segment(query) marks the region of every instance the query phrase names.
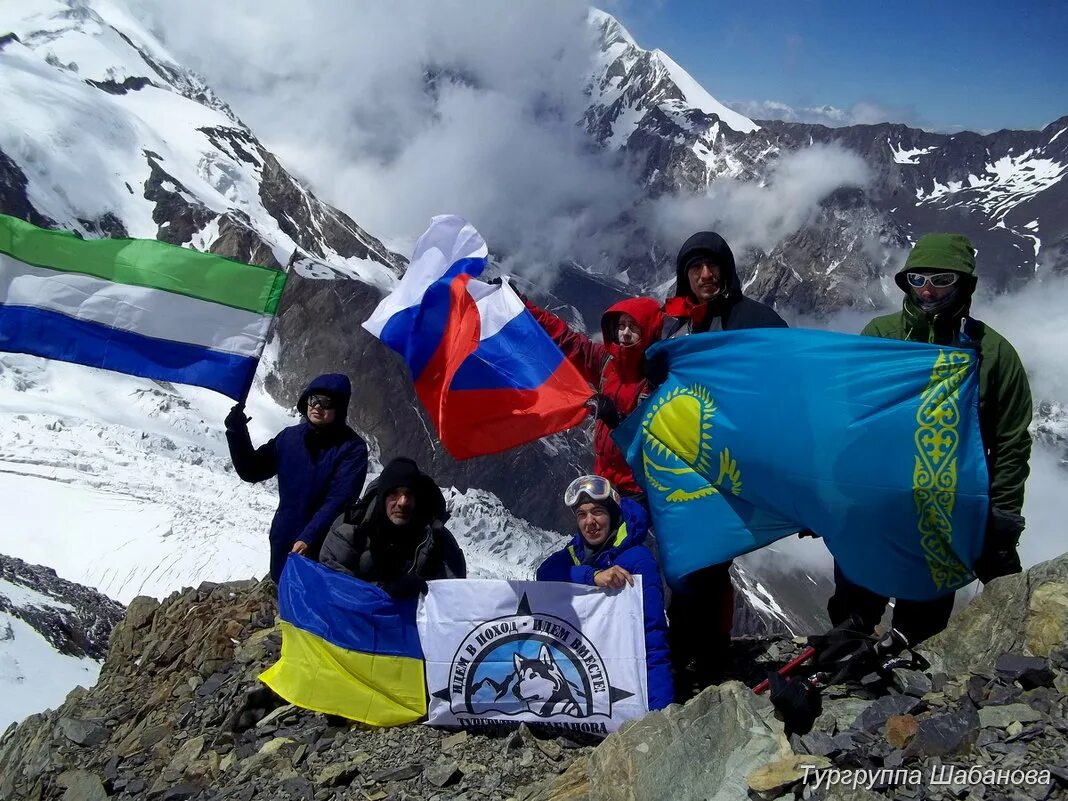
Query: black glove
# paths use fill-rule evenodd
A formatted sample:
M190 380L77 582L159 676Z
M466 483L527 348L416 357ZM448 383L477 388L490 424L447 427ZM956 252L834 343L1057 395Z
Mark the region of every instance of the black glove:
M796 534L800 538L820 538L820 535L810 529L806 528L801 530Z
M872 637L864 631L858 618L852 616L823 635L816 635L809 638L809 644L817 650L810 664L814 670L827 675L827 684L835 684L852 677L858 678L870 672L876 667L877 658Z
M991 505L982 551L974 566L974 571L979 580L985 584L999 577L1021 572L1022 566L1017 550L1017 544L1025 526L1025 519L1020 515Z
M245 406L243 402L239 402L232 407L224 420L224 424L227 431L239 431L247 428L247 422L252 419L245 416Z
M788 678L769 671L768 678L770 688L769 699L782 718L787 736L794 734L802 735L809 732L822 711L822 699L819 689L806 679L799 677Z
M383 588L392 598L399 600L411 599L428 592L427 582L421 577L414 573L408 573L386 584Z
M668 375L669 367L667 354L662 350L658 350L652 357L647 354L643 357L643 374L651 387L658 387L666 381Z
M487 284L500 286L503 282L503 277L499 275L495 277L486 281Z
M612 398L604 394L598 393L591 398L589 402L595 411L595 418L602 421L610 429L615 429L620 423L622 419Z
M873 649L876 665L876 670L883 675L889 677L892 670L896 668L906 668L916 670L926 670L930 665L925 658L911 650L911 645L907 637L896 629L892 628L881 638L875 642Z

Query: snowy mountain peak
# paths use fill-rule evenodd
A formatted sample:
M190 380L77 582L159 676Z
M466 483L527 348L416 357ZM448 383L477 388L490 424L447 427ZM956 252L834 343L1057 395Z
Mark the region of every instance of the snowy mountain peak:
M41 55L49 65L67 72L76 79L116 95L150 85L171 90L185 97L222 113L234 124L240 125L240 121L199 75L181 66L172 54L153 36L119 6L109 2L95 2L92 6L80 0L44 0L16 13L13 4L0 13L0 30L12 30L25 46Z
M598 140L610 147L621 148L649 115L655 117L657 112L676 118L684 130L703 136L719 128L720 123L734 132L749 133L760 129L753 121L723 105L704 89L688 72L662 51L643 49L617 20L605 12L594 10L589 14L589 23L594 33L599 54L589 88L592 103L586 118L587 127Z
M694 78L664 52L656 48L652 54L663 66L669 78L678 88L682 95L680 102L687 106L697 109L709 115L715 115L727 125L738 132L747 133L759 130L759 126L747 117L726 107L705 90Z
M385 289L394 284L403 261L341 212L324 204L292 177L198 75L180 66L157 40L117 6L107 2L41 0L32 4L0 4L0 30L14 34L0 50L0 108L0 195L6 209L31 208L36 219L89 236L126 236L158 239L272 267L288 267L293 261L312 262L320 274L357 279Z

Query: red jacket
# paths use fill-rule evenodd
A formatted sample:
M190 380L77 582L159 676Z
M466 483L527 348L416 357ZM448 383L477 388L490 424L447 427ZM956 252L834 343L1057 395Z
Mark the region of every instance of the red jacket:
M624 300L610 307L602 317L601 326L605 344L596 343L584 334L571 330L563 320L527 301L527 307L569 360L599 392L611 398L621 416L630 414L648 394L648 387L642 372L644 350L660 339L664 316L659 302L650 298L633 298ZM611 429L599 419L596 424L594 442L594 473L609 479L622 495L634 495L642 492L621 452L611 437ZM615 342L617 321L624 312L634 317L641 329L641 338L638 344L624 348Z

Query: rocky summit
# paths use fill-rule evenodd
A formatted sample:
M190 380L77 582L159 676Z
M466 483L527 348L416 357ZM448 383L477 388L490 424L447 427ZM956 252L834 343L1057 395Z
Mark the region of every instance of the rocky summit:
M1068 561L1068 555L993 583L925 650L930 669L896 669L891 683L862 682L828 688L812 731L788 737L769 700L747 689L754 679L796 655L802 643L791 639L735 641L735 680L706 689L690 701L633 721L600 743L557 737L525 727L480 733L431 729L420 725L378 730L290 706L258 682L257 675L277 658L281 644L272 589L268 583L237 582L187 589L162 601L137 597L113 632L100 680L92 689L75 689L58 709L30 717L0 739L0 798L75 801L107 799L213 800L251 799L515 799L519 801L686 799L1026 799L1068 799Z

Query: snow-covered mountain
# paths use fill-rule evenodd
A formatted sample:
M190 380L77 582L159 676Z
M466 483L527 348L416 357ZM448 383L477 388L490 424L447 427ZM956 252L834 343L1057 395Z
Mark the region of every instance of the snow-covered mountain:
M415 398L403 362L358 327L403 269L406 260L295 179L203 79L190 71L122 7L107 0L31 0L0 6L0 212L86 235L152 237L290 271L277 327L249 403L254 440L261 441L294 420L288 409L307 380L320 372L346 371L356 384L350 421L369 441L375 458L410 455L447 487L455 530L476 576L520 577L563 537L550 531L569 523L558 499L565 483L589 466L589 431L582 429L500 455L458 463L443 452ZM850 146L868 162L875 178L862 187L833 192L772 247L752 249L743 261L749 292L811 313L872 301L890 254L917 230L975 224L982 254L1025 242L1032 261L1064 244L1063 150L1065 138L1054 131L946 138L893 125L830 129L749 120L715 100L663 52L642 50L608 14L591 15L595 63L583 125L595 145L637 165L648 205L729 182L771 192L792 178L776 168L809 144ZM221 425L230 402L209 393L3 353L0 372L0 550L126 602L141 593L162 596L183 585L263 575L267 562L265 535L275 503L273 484L246 486L230 470ZM543 300L578 324L595 329L602 310L628 292L664 293L673 276L670 251L641 210L626 209L614 234L630 244L612 275L580 264L565 265ZM804 630L821 626L827 565L795 558L791 548L822 549L812 542L769 550L771 557L741 560L736 569L745 630Z
M818 212L768 247L757 247L740 259L749 294L805 312L826 312L845 305L882 305L877 278L887 268L886 258L927 230L952 230L968 234L979 249L984 280L1000 289L1018 287L1039 272L1068 262L1068 115L1037 131L940 134L891 123L833 128L799 123L751 120L716 101L680 67L661 51L643 50L612 16L594 10L589 17L599 55L589 89L591 104L582 123L600 146L621 152L634 165L650 195L709 193L715 181L731 180L767 189L765 204L774 210L786 180L775 172L784 159L814 146L841 148L862 158L871 173L862 183L823 198ZM670 252L655 253L629 275L644 288L660 287L671 276ZM657 239L657 230L645 231L643 249ZM706 219L704 224L732 226L727 219Z
M68 691L76 685L93 686L105 655L111 630L121 618L124 607L102 594L58 577L55 571L0 554L0 731L30 714L60 704Z
M177 63L164 47L117 4L37 0L0 5L0 102L5 111L0 133L0 201L8 212L84 234L155 238L273 267L290 267L310 275L349 274L384 288L391 286L403 261L339 211L322 203L286 171L203 80Z

